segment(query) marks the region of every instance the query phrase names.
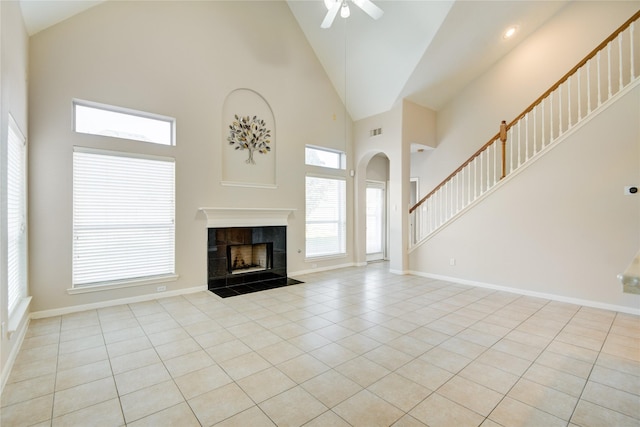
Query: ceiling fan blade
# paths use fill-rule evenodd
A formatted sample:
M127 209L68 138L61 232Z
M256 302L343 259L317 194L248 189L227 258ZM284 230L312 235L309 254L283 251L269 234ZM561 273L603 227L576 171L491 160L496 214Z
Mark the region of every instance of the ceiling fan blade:
M321 28L325 29L330 28L341 6L341 2L336 0L328 11L321 25Z
M354 5L355 4L372 18L375 20L379 19L384 13L384 11L376 5L370 0L353 0Z

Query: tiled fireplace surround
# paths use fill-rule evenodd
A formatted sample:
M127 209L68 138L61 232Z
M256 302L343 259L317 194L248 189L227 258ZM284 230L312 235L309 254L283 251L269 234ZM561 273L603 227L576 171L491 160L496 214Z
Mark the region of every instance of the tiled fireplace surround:
M200 208L207 215L207 271L208 289L222 296L229 296L287 284L287 230L288 216L294 209L264 209ZM263 268L234 269L234 263L239 264L238 255L246 254L252 250L261 252L260 261L256 260ZM250 264L251 260L245 259L244 264Z
M208 289L214 289L282 279L286 279L287 275L286 250L286 226L258 226L256 227L238 227L208 228ZM268 247L264 261L264 270L244 272L240 270L232 271L234 261L238 256L233 249L242 247L246 250L265 243Z

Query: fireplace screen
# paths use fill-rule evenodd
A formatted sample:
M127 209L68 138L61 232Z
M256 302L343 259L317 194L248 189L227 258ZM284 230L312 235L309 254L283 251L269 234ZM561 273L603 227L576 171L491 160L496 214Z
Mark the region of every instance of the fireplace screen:
M260 243L258 244L232 245L228 246L229 253L228 260L228 268L230 273L235 274L266 270L272 267L271 255L273 250L272 243Z

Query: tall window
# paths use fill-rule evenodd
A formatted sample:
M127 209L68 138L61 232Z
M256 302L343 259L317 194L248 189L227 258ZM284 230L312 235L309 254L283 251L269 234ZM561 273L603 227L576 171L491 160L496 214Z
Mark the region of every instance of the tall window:
M7 155L7 228L8 242L7 253L8 309L10 317L21 300L27 296L27 222L26 199L26 140L20 131L13 118L9 116Z
M73 287L79 287L103 284L109 284L167 276L175 274L175 231L174 214L175 210L174 183L175 167L173 159L133 155L129 153L121 153L75 148L73 155Z
M306 181L306 257L316 257L346 254L346 184L345 179L307 176Z

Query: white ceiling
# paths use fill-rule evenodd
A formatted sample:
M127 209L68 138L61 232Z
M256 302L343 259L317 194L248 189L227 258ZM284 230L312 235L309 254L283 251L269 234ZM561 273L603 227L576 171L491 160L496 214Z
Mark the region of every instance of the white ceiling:
M322 0L288 0L287 4L347 108L352 118L357 120L387 111L398 101L406 98L418 104L437 110L441 108L464 87L517 45L521 41L565 5L569 0L542 1L537 0L486 1L482 0L374 0L384 11L384 16L375 21L350 2L351 16L345 20L338 15L330 29L321 29L320 25L327 11ZM28 33L33 34L98 4L103 0L20 0ZM519 26L519 32L511 40L504 40L501 33L513 23Z

